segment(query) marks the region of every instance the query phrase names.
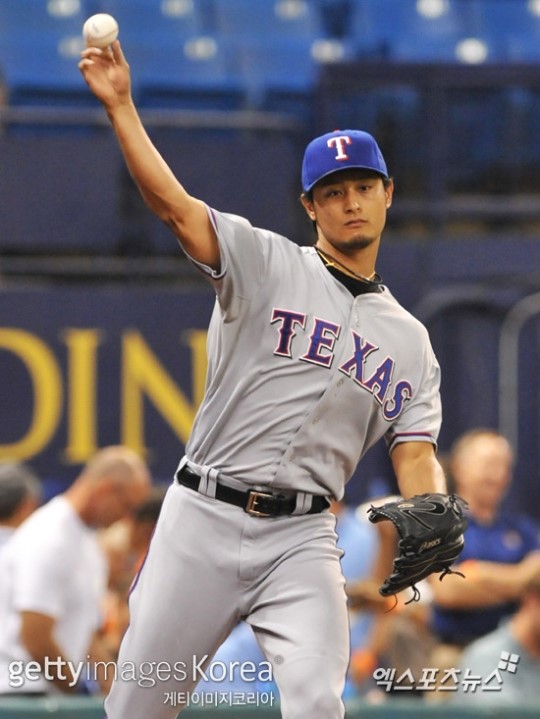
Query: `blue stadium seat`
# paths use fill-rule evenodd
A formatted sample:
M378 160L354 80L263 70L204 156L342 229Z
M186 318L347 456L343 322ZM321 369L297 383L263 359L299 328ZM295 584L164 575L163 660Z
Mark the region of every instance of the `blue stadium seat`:
M321 19L315 3L311 0L214 0L214 10L215 30L230 37L249 38L256 36L273 36L283 39L288 37L300 40L307 37L314 38L322 34Z
M208 31L207 18L205 11L208 0L94 0L100 12L105 12L112 15L117 19L120 30L120 38L123 43L131 38L138 39L141 35L151 37L156 44L156 50L160 45L161 41L169 41L175 37L182 39L187 36L201 34Z
M540 57L540 3L534 0L470 0L469 11L476 30L484 33L491 41L496 50L497 57L504 61L538 61Z
M288 39L272 40L259 38L236 46L241 63L241 71L246 83L249 106L256 109L271 109L279 111L297 110L303 106L313 89L316 73L316 66L311 54L311 42Z
M537 63L540 59L540 3L536 0L469 0L470 20L475 32L482 33L493 49L493 58L502 62L528 62ZM521 172L533 176L540 160L540 137L538 131L538 115L540 111L540 93L534 90L508 89L501 91L501 100L495 114L484 109L481 114L489 127L493 126L496 116L500 119L497 133L484 154L491 153L496 162L508 172ZM483 143L490 135L485 128L479 128L478 134Z
M476 36L467 37L460 34L454 37L446 37L442 39L427 37L420 43L417 37L404 36L394 39L391 51L391 60L401 62L445 63L480 64L499 59L491 42L486 37Z
M37 38L32 42L31 52L26 44L18 42L0 42L0 62L7 87L9 103L14 106L22 105L97 106L97 102L87 87L77 67L80 48L74 40L61 38L52 43L46 38L41 40Z
M181 109L234 110L243 108L246 93L245 82L240 73L236 54L224 40L210 35L200 35L186 38L181 42L176 39L163 40L157 49L152 43L142 44L133 47L130 56L131 71L137 85L137 99L142 107L165 107Z
M67 32L80 34L83 22L86 18L87 7L84 0L32 0L17 0L13 2L3 0L0 4L0 34L8 36L14 33L31 39L34 33L45 34L49 32L56 33L60 29Z
M119 36L123 49L130 64L134 96L142 107L165 107L181 109L238 109L242 104L244 95L228 47L211 33L211 0L97 0L100 11L110 13L118 20L120 31Z
M346 43L334 39L322 38L315 39L305 38L301 40L292 38L272 39L257 38L236 46L240 58L242 76L247 84L249 106L256 109L270 110L296 114L308 121L314 97L313 95L319 73L324 64L349 59L350 48Z
M17 2L0 2L0 64L8 88L10 104L96 104L95 100L84 83L77 67L80 52L83 46L81 31L87 12L86 7L81 0L17 0Z
M321 30L326 37L342 39L349 35L349 29L352 17L355 0L310 0L315 6L319 15L319 19L321 26Z
M350 32L360 47L371 48L374 55L384 58L393 59L395 55L400 60L407 59L408 54L417 55L411 59L436 59L440 53L449 55L452 44L467 36L464 8L467 0L352 0L353 8L350 26Z

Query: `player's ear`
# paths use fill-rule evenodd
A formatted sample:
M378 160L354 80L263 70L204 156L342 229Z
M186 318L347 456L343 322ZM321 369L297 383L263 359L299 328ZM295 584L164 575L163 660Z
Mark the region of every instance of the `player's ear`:
M384 182L384 187L386 198L386 207L388 210L392 204L393 194L394 188L394 184L392 178Z
M316 216L314 208L314 205L311 194L302 193L300 197L300 201L304 207L305 210L310 220L314 221L316 220Z

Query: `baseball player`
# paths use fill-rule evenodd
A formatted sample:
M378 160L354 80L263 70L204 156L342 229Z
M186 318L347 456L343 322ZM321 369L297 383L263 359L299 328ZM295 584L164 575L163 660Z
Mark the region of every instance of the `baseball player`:
M131 621L119 654L119 675L105 703L108 719L172 719L181 708L166 701L171 692L188 694L231 629L243 618L252 626L280 690L282 716L288 719L336 719L344 716L342 694L349 657L347 609L333 514L328 511L329 498L341 499L346 484L364 453L381 438L385 437L402 496L444 491L444 476L434 451L440 423L439 370L425 328L399 305L376 272L376 258L394 186L374 137L357 129L332 132L315 139L306 147L302 173L302 203L317 232L315 246L304 248L268 230L254 228L246 219L217 211L190 195L178 181L148 138L131 98L129 68L118 41L108 50L85 48L79 66L84 78L106 110L129 169L150 209L172 229L187 256L213 286L217 298L208 333L208 372L206 394L164 505L146 561L130 597ZM153 686L121 677L123 666L161 666Z

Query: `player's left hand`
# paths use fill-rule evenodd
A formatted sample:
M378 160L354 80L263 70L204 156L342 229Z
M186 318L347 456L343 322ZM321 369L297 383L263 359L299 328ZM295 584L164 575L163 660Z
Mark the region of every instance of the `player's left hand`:
M410 586L415 594L410 601L419 600L420 594L415 585L430 574L441 571L440 580L447 574L452 573L451 566L457 559L464 545L463 533L468 523L464 514L467 504L463 499L454 494L450 495L433 493L413 496L409 499L390 502L378 507L371 506L368 511L370 521L375 523L389 519L395 526L399 535L398 554L393 563L392 573L384 582L378 591L384 596L394 595Z

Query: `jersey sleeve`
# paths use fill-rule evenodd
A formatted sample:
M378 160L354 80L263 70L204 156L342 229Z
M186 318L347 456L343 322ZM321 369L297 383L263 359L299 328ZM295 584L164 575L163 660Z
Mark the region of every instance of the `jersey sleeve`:
M416 387L403 386L400 398L404 400L404 410L398 417L385 437L389 452L393 450L398 443L413 441L430 442L436 446L442 419L440 392L440 368L425 330L424 340L423 367ZM411 396L407 398L409 391Z
M222 213L207 207L210 218L218 239L221 259L221 266L218 272L188 256L191 261L209 280L213 285L221 308L226 311L229 319L239 314L243 303L250 302L263 280L271 243L271 232L254 228L246 219L239 216Z

